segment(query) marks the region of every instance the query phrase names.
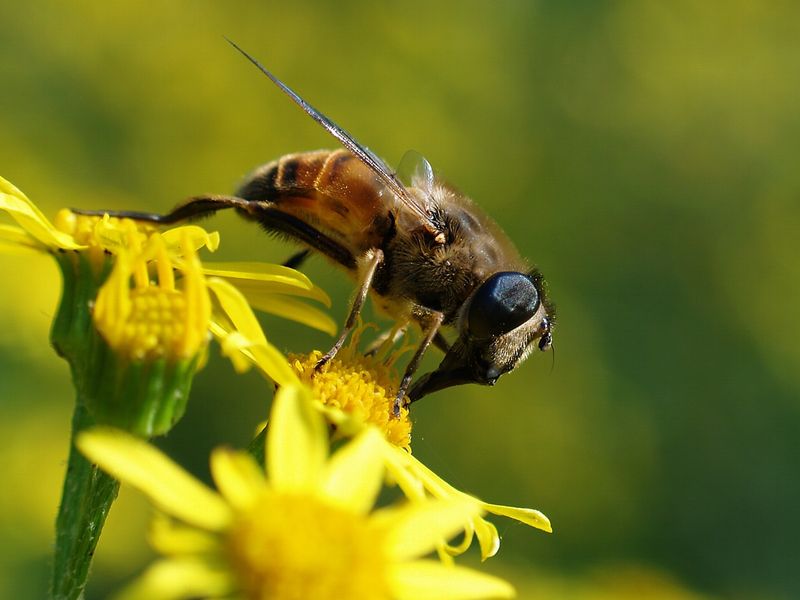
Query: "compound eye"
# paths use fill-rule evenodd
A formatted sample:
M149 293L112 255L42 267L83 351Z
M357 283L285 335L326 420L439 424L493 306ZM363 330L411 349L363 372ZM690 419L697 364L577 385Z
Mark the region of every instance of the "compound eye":
M505 334L530 319L538 309L540 301L538 291L529 277L522 273L514 272L501 272L493 275L482 284L473 297L467 316L467 326L470 334L475 338L482 339Z

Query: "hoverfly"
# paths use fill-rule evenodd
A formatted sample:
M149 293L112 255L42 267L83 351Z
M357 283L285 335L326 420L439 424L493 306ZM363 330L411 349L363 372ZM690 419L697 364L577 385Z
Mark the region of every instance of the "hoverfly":
M514 369L536 348L543 351L551 347L554 314L540 271L528 267L501 229L466 197L436 177L427 160L409 152L400 164L407 176L403 179L366 147L308 103L231 40L227 40L345 148L290 154L254 170L233 196L212 195L192 197L165 215L124 211L77 211L86 214L106 214L166 224L207 216L219 210L233 208L244 217L300 243L306 247L289 261L297 267L311 251L319 252L354 276L359 284L340 337L317 365L318 370L335 356L353 329L369 291L379 308L397 321L393 334L401 333L413 322L422 329L422 339L405 370L393 408L397 416L401 407L444 388L467 383L493 385L501 375ZM439 367L410 384L422 358L431 343L445 353ZM458 337L451 345L440 330L446 325L455 329Z

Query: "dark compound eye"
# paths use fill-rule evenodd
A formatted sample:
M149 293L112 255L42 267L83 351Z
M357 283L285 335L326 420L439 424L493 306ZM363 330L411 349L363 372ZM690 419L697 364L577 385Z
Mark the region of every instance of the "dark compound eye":
M483 339L504 334L517 327L531 318L539 308L539 294L532 280L526 274L515 272L501 272L493 275L482 284L473 297L468 313L467 322L468 330L473 337Z

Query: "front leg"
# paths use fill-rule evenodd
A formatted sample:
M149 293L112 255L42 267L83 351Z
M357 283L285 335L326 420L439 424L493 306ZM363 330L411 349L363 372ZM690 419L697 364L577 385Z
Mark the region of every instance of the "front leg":
M362 309L372 283L376 270L383 260L384 255L382 249L375 249L369 251L367 255L367 262L355 297L341 334L339 338L333 346L317 363L315 370L318 371L327 363L334 358L355 326L358 317Z
M406 391L409 386L414 373L417 369L426 350L435 339L444 320L444 314L440 312L434 312L428 321L422 341L407 366L399 387L393 406L393 414L394 418L400 418L400 408L408 405L409 403L406 397Z

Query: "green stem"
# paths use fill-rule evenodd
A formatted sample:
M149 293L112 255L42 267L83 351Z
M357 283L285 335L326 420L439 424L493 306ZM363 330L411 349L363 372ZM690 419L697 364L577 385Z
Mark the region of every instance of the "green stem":
M51 597L56 600L71 600L80 598L85 587L92 558L109 510L118 493L119 482L89 463L77 449L74 442L77 434L95 424L80 397L76 403L73 418L69 458L56 525L56 542Z

